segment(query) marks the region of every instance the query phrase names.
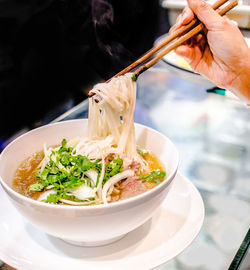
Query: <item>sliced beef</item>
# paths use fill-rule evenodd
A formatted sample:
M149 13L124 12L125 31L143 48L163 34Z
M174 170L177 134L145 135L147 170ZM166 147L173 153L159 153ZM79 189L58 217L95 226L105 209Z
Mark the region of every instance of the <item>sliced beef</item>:
M130 164L125 168L124 169L124 170L129 169L130 169L136 172L139 171L140 167L141 167L140 163L137 162L133 160L131 163L132 164Z
M138 195L147 191L147 189L145 185L140 181L138 176L134 176L128 178L124 181L121 183L120 188L121 192L120 196L120 200L126 199Z
M105 158L105 164L109 164L111 162L110 159L114 159L115 157L115 153L112 153L108 154Z

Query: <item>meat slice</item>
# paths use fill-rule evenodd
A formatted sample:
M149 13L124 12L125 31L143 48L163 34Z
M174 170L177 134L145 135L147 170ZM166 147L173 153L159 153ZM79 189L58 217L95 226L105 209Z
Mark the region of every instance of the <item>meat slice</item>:
M109 164L111 161L108 159L114 159L115 157L115 153L112 153L108 154L105 158L105 164Z
M140 163L137 162L133 160L126 168L126 169L130 169L136 172L139 171L140 167L141 167Z
M147 191L147 189L145 185L140 181L138 176L134 176L132 177L128 177L120 186L121 193L120 196L120 200L126 199L138 195Z

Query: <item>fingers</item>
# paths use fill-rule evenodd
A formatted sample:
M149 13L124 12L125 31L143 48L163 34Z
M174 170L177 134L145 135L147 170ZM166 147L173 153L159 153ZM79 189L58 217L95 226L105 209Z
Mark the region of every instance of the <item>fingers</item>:
M201 59L202 57L202 52L201 52L199 47L197 46L191 47L183 45L181 46L180 46L176 49L176 53L180 56L181 56L187 61L194 71L196 70L197 65Z
M175 51L177 55L184 57L189 64L191 64L191 65L193 68L196 64L201 58L205 50L207 42L206 43L206 38L201 34L200 34L196 36L187 43L184 44L178 47Z
M188 4L190 8L197 16L201 22L203 22L208 30L212 30L217 24L222 22L223 19L222 18L205 0L188 0Z
M182 13L177 17L176 24L171 28L169 32L172 33L182 26L183 25L187 24L194 18L194 14L190 8L186 7L185 7Z
M183 11L181 15L180 22L182 25L186 25L187 24L194 18L194 14L190 8L186 7Z
M170 29L170 33L172 33L183 25L187 24L194 18L194 14L196 14L200 21L203 22L208 30L212 30L220 25L222 25L224 19L204 0L187 0L188 2L189 7L186 7L183 11L178 17L175 25Z
M178 54L180 56L181 56L190 63L191 61L192 55L192 51L193 51L191 47L184 45L179 46L175 51L177 55Z

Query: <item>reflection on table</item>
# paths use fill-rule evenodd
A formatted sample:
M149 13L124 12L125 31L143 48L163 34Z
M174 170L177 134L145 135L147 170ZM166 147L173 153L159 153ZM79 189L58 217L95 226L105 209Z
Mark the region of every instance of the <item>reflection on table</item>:
M250 112L242 102L225 96L206 93L206 86L179 78L168 72L162 64L158 64L155 69L145 72L138 80L137 102L135 113L135 122L141 123L156 129L169 137L176 145L180 153L180 162L179 171L191 180L201 192L206 207L206 215L203 229L193 244L174 260L157 269L187 270L191 269L208 270L228 269L249 227L250 221L250 127ZM86 100L54 121L87 117L88 101ZM250 258L246 256L241 270L250 269Z

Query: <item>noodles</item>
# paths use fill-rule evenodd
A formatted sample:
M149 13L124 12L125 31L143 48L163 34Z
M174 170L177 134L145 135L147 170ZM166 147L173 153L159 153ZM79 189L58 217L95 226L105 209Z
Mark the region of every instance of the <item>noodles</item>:
M142 163L142 160L136 150L136 145L134 125L134 114L136 95L136 83L132 81L130 73L117 78L113 78L108 84L106 83L97 84L91 92L97 94L93 97L90 99L89 114L89 122L88 135L91 140L100 140L104 139L108 136L113 144L117 146L116 153L120 155L121 157L131 159L129 160L135 159ZM96 95L100 97L100 102L96 103L95 98Z
M160 166L156 158L155 165L151 166L147 161L151 154L147 151L141 150L137 153L134 124L134 114L136 95L136 84L131 78L131 74L112 79L109 83L102 83L95 85L91 92L95 94L89 101L89 107L88 136L84 138L74 138L69 141L63 140L61 146L48 148L44 143L44 157L37 168L35 168L34 182L27 189L26 194L39 194L38 200L49 203L78 205L105 204L110 202L135 196L146 191L148 181L156 183L150 186L156 185L165 178L165 172L161 171L164 166ZM99 102L95 102L97 98Z

